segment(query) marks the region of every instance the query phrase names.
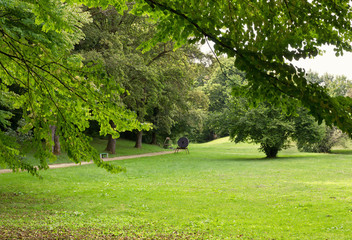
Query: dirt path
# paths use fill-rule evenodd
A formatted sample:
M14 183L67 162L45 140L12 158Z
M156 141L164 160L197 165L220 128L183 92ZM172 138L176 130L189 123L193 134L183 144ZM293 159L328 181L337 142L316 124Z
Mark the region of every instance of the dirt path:
M102 160L106 161L110 161L121 160L137 158L154 156L161 155L170 154L175 152L171 151L162 151L164 152L159 152L149 153L134 155L123 156L111 158L105 158ZM49 169L61 168L77 166L92 164L94 163L91 161L89 162L82 162L79 164L73 163L69 163L55 164L49 165ZM0 169L0 174L5 173L9 173L13 171L9 169L8 169Z

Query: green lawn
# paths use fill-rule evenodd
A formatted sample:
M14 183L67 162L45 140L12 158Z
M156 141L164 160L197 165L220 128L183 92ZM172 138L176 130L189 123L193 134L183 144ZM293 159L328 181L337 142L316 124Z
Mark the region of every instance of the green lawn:
M109 154L109 158L121 156L131 155L135 155L153 152L156 152L167 151L167 149L164 149L159 146L148 144L143 144L143 145L142 149L138 149L134 148L134 142L127 140L122 139L118 139L117 141L116 148L116 154ZM92 142L91 144L96 148L99 153L106 153L105 149L107 144L107 139L95 138ZM71 162L68 157L66 153L63 152L61 155L57 156L56 160L53 162L49 162L49 164L69 163ZM28 153L25 158L25 161L33 165L35 165L39 164L39 160L35 158L34 159L33 153Z
M348 150L340 150L335 154L300 153L293 148L281 152L278 159L265 159L263 154L258 152L255 145L230 143L225 139L220 139L210 143L190 145L190 155L183 152L161 156L111 162L127 167L127 173L113 175L92 165L88 165L63 169L54 169L42 172L43 180L33 177L26 173L10 173L0 175L0 238L49 238L78 239L82 238L121 239L339 239L352 239L352 152Z

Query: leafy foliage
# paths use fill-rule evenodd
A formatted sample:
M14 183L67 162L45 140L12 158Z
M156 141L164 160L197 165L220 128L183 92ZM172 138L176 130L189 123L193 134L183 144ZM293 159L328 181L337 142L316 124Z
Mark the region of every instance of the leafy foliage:
M339 144L343 144L346 139L347 139L347 135L343 133L335 127L329 127L323 122L319 127L313 118L309 116L307 111L301 109L299 113L299 117L295 119L295 127L299 137L296 136L297 146L301 151L316 152L330 152L332 147ZM351 92L352 88L352 83L344 76L334 76L327 74L320 76L316 73L309 72L307 76L308 81L313 82L326 87L330 96L336 97L341 96L347 96Z
M208 0L200 1L191 1L177 0L173 1L159 0L136 0L132 12L137 15L147 15L156 22L157 30L153 38L142 45L146 51L159 42L176 41L176 48L187 42L204 42L208 39L214 42L215 52L237 57L235 65L238 69L247 73L248 87L248 96L259 101L264 99L283 106L287 105L291 98L298 99L311 113L320 122L324 119L328 125L334 124L347 133L352 134L352 119L350 115L352 107L352 99L344 97L330 97L324 87L307 82L304 69L297 68L286 60L300 59L317 56L320 52L320 47L326 44L335 46L336 55L340 55L344 52L352 50L350 45L351 33L351 22L352 14L350 1L328 2L315 0L311 1L244 1L226 0L212 1ZM93 3L104 5L110 4L116 5L121 12L126 8L123 0L100 0ZM92 0L76 1L86 4L93 4Z
M62 2L58 0L43 1L11 0L0 2L0 33L2 37L0 41L0 63L1 95L9 93L11 86L17 85L26 90L23 94L17 96L13 108L22 108L26 123L24 130L33 129L38 155L42 160L40 168L47 168L46 159L50 156L49 151L51 142L48 136L49 125L55 125L64 140L64 146L75 163L94 155L81 132L89 126L89 120L97 120L101 125L101 134L113 133L116 138L119 131L148 128L148 126L139 124L134 113L126 111L119 96L125 92L98 65L90 64L83 67L81 57L71 53L73 46L84 37L80 27L89 21L88 15L75 4L106 8L110 5L114 6L121 15L130 5L133 14L147 18L147 23L155 26L154 31L148 41L143 43L141 47L146 51L150 50L143 64L135 69L141 79L154 81L158 73L154 68L145 68L153 57L153 49L174 42L176 49L187 43L213 41L215 53L236 56L235 66L240 70L246 72L247 85L243 87L247 98L259 102L265 99L290 111L292 99L298 99L319 122L325 121L328 126L335 125L351 135L352 129L352 99L344 96L330 96L327 89L318 83L308 82L304 70L294 66L286 60L314 57L320 53L320 47L325 44L334 45L337 56L351 50L350 46L352 17L350 1L345 0L333 3L317 1L260 1L252 2L228 0L211 1L157 0L136 0L132 7L126 0L69 0ZM137 114L140 120L153 110L149 108L140 108ZM10 115L3 111L0 115L0 121L5 124ZM157 93L152 92L149 96L152 102L158 102ZM15 149L2 142L9 153L16 153ZM1 162L9 165L12 158L7 158ZM95 156L94 161L99 165L105 165ZM117 126L114 130L109 123L112 119ZM36 169L31 167L30 171L35 175ZM143 34L143 26L139 25L139 30ZM168 75L173 77L174 69ZM143 58L134 58L138 61Z
M246 141L248 141L260 144L260 150L264 152L268 158L276 157L278 152L287 146L287 142L294 132L294 128L291 123L289 116L282 114L281 109L278 109L266 104L261 104L259 107L250 109L238 114L231 123L230 136L236 143Z
M287 145L288 141L292 139L297 142L297 148L303 151L329 152L332 146L343 139L341 131L328 127L324 124L320 124L310 115L308 110L301 107L297 101L291 100L290 105L285 107L290 109L291 115L282 113L282 109L278 108L267 103L261 103L252 107L250 99L242 96L247 96L247 92L244 92L247 82L244 75L233 66L234 59L229 58L220 61L220 65L214 72L205 86L206 91L210 97L210 106L215 106L209 113L208 127L216 134L222 136L230 135L235 142L248 141L254 142L260 144L260 149L267 154L268 157L275 157L277 153ZM340 81L337 83L331 81L327 86L329 91L333 91L335 88L338 93L342 90L347 93L349 88ZM313 79L320 84L325 82L314 74L310 74L307 79ZM344 79L342 76L336 79Z
M294 118L294 122L295 132L293 136L294 140L296 141L297 147L300 151L313 152L320 152L315 146L319 145L319 142L325 141L327 140L323 138L326 136L326 128L325 124L319 125L312 116L308 114L308 110L302 108L296 111L298 116Z
M184 115L189 108L187 95L193 83L193 79L199 67L204 65L200 62L206 58L195 45L187 45L175 50L173 42L159 43L144 54L138 48L143 42L151 39L156 27L145 17L132 15L126 11L124 15L119 15L112 6L106 9L94 8L85 9L93 15L93 23L85 25L83 29L87 37L74 48L85 57L86 61L101 61L106 72L116 84L122 87L127 91L120 97L126 107L136 112L139 120L151 122L153 126L153 134L167 135L171 133L171 129L179 119L179 115Z
M118 137L118 132L138 128L145 128L137 120L135 114L127 110L117 101L123 90L115 86L99 67L93 65L83 66L81 55L70 54L74 47L84 35L79 27L90 21L87 13L83 13L80 8L75 5L66 4L56 0L38 2L13 0L0 2L1 19L0 24L0 62L1 96L12 96L15 100L12 108L23 108L23 116L26 122L21 131L33 130L33 148L37 149L37 157L41 160L38 169L48 169L47 161L53 157L51 153L50 125L55 125L61 137L62 147L68 152L68 156L75 162L88 161L92 159L98 166L103 167L112 172L117 172L124 169L118 167L114 167L102 162L94 149L89 144L89 139L82 133L89 125L89 120L97 120L101 126L101 134L111 133ZM1 141L1 163L10 166L13 170L26 169L31 173L38 175L36 167L24 165L18 160L19 150L5 141ZM25 90L19 95L13 95L10 86L18 86ZM117 129L112 129L108 123L111 118L117 123ZM0 119L6 119L2 112Z

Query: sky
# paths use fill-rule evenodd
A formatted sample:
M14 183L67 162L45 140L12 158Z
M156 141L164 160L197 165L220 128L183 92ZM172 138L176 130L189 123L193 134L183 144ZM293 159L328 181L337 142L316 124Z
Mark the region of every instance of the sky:
M306 71L311 70L320 74L328 73L334 75L342 75L346 76L350 80L352 80L352 53L344 53L344 56L336 57L333 51L332 47L325 46L323 49L326 51L322 56L318 56L312 59L307 59L291 62L295 65L306 69Z
M320 55L312 59L304 59L297 61L291 62L296 66L303 68L307 71L311 70L313 72L317 72L320 76L326 73L331 74L336 76L339 75L345 75L348 79L352 81L352 53L346 53L342 56L336 57L333 51L333 47L325 46L322 49L326 51L322 56ZM202 51L209 52L209 48L206 44L201 47Z

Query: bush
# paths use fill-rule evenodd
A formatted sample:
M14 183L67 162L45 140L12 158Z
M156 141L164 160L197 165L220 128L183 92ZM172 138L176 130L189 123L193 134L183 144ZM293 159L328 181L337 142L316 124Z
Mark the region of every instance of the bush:
M300 151L309 152L330 153L333 146L335 146L339 144L343 144L347 139L349 137L340 130L335 127L327 127L326 125L325 129L325 133L323 138L319 141L315 143L300 144L300 145L297 144L298 148Z

